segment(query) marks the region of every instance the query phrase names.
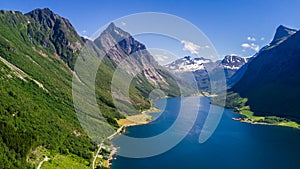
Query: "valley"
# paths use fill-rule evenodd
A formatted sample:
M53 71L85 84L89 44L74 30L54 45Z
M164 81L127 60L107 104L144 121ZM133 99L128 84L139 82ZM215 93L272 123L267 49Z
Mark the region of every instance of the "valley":
M241 166L248 168L292 168L298 166L300 115L298 108L300 91L300 31L279 24L270 43L259 38L264 47L254 44L259 40L251 36L247 36L247 43L242 43L241 48L256 51L251 56L245 53L223 55L214 60L200 51L215 47L203 44L199 45L183 40L179 41L181 52L174 46L173 51L179 53L188 52L190 54L178 55L167 63L160 61L151 50L151 44L142 43L145 39L131 34L128 23L109 22L96 38L91 39L72 25L78 24L76 18L73 22L48 8L39 8L26 12L12 10L0 10L0 169L47 169L78 168L116 169L163 168L223 168L237 169ZM183 123L165 140L158 140L156 144L168 145L181 136L186 126L192 129L172 148L165 152L156 156L145 158L131 158L120 155L120 153L155 151L159 146L133 147L121 136L129 136L146 139L163 133L176 124L177 115L183 109ZM202 142L200 138L203 133L209 139ZM169 57L162 52L160 59ZM200 106L196 112L193 106ZM223 109L221 115L217 110ZM153 43L161 44L153 39ZM102 19L109 16L101 16Z

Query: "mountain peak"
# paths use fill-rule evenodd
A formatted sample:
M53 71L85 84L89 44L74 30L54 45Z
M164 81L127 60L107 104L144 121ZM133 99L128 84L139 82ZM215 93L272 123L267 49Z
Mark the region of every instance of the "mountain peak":
M27 13L26 15L32 15L30 16L34 15L38 15L41 16L42 15L46 16L50 16L55 14L53 11L48 8L42 8L44 9L38 8L33 10L32 11Z
M32 38L37 40L40 45L49 48L53 47L52 51L63 59L72 69L74 62L74 58L73 54L79 51L83 44L81 37L77 33L75 29L69 21L69 20L56 14L48 8L42 9L36 9L24 15L32 19L37 23L30 23L32 24L29 28L29 36ZM42 33L36 31L36 29L42 32ZM38 28L35 24L39 24Z
M132 36L127 32L118 27L117 27L112 21L102 33L102 37L104 33L105 34L109 34L114 38L119 41L123 40L124 38L128 38Z
M192 58L194 57L188 56L183 56L185 57L176 60L169 64L165 65L165 67L176 72L190 72L202 70L205 70L205 64L213 62L209 59L206 59L202 57Z
M271 43L272 44L274 44L282 40L286 39L297 32L297 30L286 27L282 25L280 25L276 30L276 32L274 38Z
M112 22L111 22L107 28L108 29L113 29L117 28L115 24Z
M232 69L233 69L237 70L241 68L242 66L248 62L249 58L241 57L234 55L226 55L222 61L221 60L221 64L225 67L223 68Z
M110 50L113 46L118 45L126 54L130 55L135 52L139 50L143 50L146 49L145 45L137 41L127 32L118 27L112 22L113 23L110 23L108 27L101 33L99 37L94 40L95 44L102 49L106 50Z
M48 8L41 9L39 8L25 14L26 15L41 23L43 23L48 26L48 27L53 28L55 24L57 19L62 20L67 20L57 15L51 10Z
M184 58L189 60L193 57L190 56L185 56Z

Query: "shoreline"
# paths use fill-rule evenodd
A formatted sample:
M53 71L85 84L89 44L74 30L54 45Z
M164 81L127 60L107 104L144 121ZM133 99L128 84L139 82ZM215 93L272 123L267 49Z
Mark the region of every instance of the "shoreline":
M226 105L221 105L211 102L210 104L218 106L223 107L230 110L239 115L244 116L237 118L233 117L232 120L238 121L242 123L246 123L256 125L270 125L274 126L287 127L296 129L300 130L300 124L295 121L285 118L274 116L255 116L253 112L247 109L242 108L238 109L234 108L226 107ZM272 118L280 120L282 120L283 121L278 121L274 123L269 123L265 121L263 121L267 118ZM243 109L244 111L248 111L251 113L243 113ZM256 120L259 118L263 119L259 121Z
M279 125L274 124L263 122L259 122L251 121L247 121L247 119L239 118L234 118L233 116L232 120L241 122L242 123L246 123L256 125L264 125L277 126L281 126ZM238 113L236 114L243 115L239 113ZM284 127L283 125L282 127ZM286 125L285 127L287 127Z
M112 161L116 159L115 157L120 147L115 146L112 142L112 140L118 136L118 135L126 133L126 129L129 127L135 126L149 124L151 121L152 123L153 117L148 113L158 113L162 111L156 107L152 107L148 109L143 111L139 114L131 116L128 116L124 119L117 120L117 121L120 126L121 127L117 129L117 131L105 139L100 145L103 145L106 140L110 142L111 151L109 157L107 166L103 166L106 167L111 168L112 166ZM97 152L96 157L103 147L104 146L100 146Z
M243 116L245 117L241 117L237 118L233 117L232 120L238 121L242 123L246 123L256 125L266 125L273 126L286 127L295 129L300 130L300 124L294 121L288 119L289 121L273 123L269 123L264 121L266 119L264 119L261 121L255 121L255 119L248 116L249 115L244 114L241 112L237 112L231 109L229 110L231 110L235 113L239 115ZM281 117L271 116L255 116L253 117L260 118L258 117L263 118L274 117L280 119L281 119ZM288 123L293 123L293 125L289 125ZM296 125L298 126L293 126ZM283 119L285 119L284 117Z
M118 125L125 128L128 127L140 125L144 125L149 123L153 121L153 116L149 115L151 113L158 113L162 111L156 107L152 107L148 109L141 112L140 114L128 116L124 119L117 120Z

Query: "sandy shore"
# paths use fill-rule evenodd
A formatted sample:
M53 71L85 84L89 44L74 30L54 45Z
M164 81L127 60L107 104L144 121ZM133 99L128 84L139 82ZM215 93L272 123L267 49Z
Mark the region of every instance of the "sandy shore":
M117 136L125 132L126 132L126 128L131 126L142 125L150 123L153 119L154 118L150 115L148 114L151 113L160 112L159 108L153 107L149 109L144 111L139 114L131 116L127 116L126 119L121 119L116 122L121 126L114 134L113 134L107 138L107 139L111 141L113 139ZM110 169L112 166L112 161L114 160L119 148L112 144L111 143L112 150L110 154L108 166Z
M233 120L238 121L244 123L254 124L265 125L275 125L276 127L276 124L273 124L261 122L256 122L252 121L242 118L232 118Z
M127 116L126 119L121 119L117 121L120 126L128 127L130 126L141 125L150 123L153 119L154 118L150 115L148 114L151 113L159 112L161 111L157 108L153 107L149 109L144 111L140 114L135 115L131 116Z

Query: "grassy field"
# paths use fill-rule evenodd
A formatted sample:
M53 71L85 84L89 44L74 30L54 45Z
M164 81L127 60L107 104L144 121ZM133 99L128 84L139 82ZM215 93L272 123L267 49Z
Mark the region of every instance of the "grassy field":
M88 167L87 165L84 164L86 163L84 159L77 157L79 156L74 156L57 154L48 161L43 164L41 168L44 169L73 169L71 168L78 169L89 169L92 167Z
M283 126L295 128L300 128L300 124L298 124L298 123L285 118L273 116L255 116L253 111L247 110L241 110L240 113L241 114L247 117L241 120L243 122L260 123L272 124L273 125Z
M256 116L253 114L255 113L249 110L243 110L242 109L241 114L246 116L248 118L253 120L254 121L260 121L265 119L265 117L261 116Z
M136 125L146 124L150 122L152 119L153 118L149 115L142 113L144 114L140 114L131 116L127 116L126 119L120 119L117 121L120 126Z
M244 118L241 119L242 122L246 122L256 124L266 124L282 126L290 127L295 128L300 128L300 124L290 119L281 117L273 116L257 116L246 103L247 103L248 99L246 98L242 98L236 93L231 93L233 92L227 94L226 107L233 110L234 111L244 115Z
M160 110L159 109L155 107L151 107L151 108L144 111L140 114L136 115L128 116L124 119L121 119L117 120L117 121L119 125L120 126L137 125L146 124L150 122L150 121L154 118L147 113L160 112Z

